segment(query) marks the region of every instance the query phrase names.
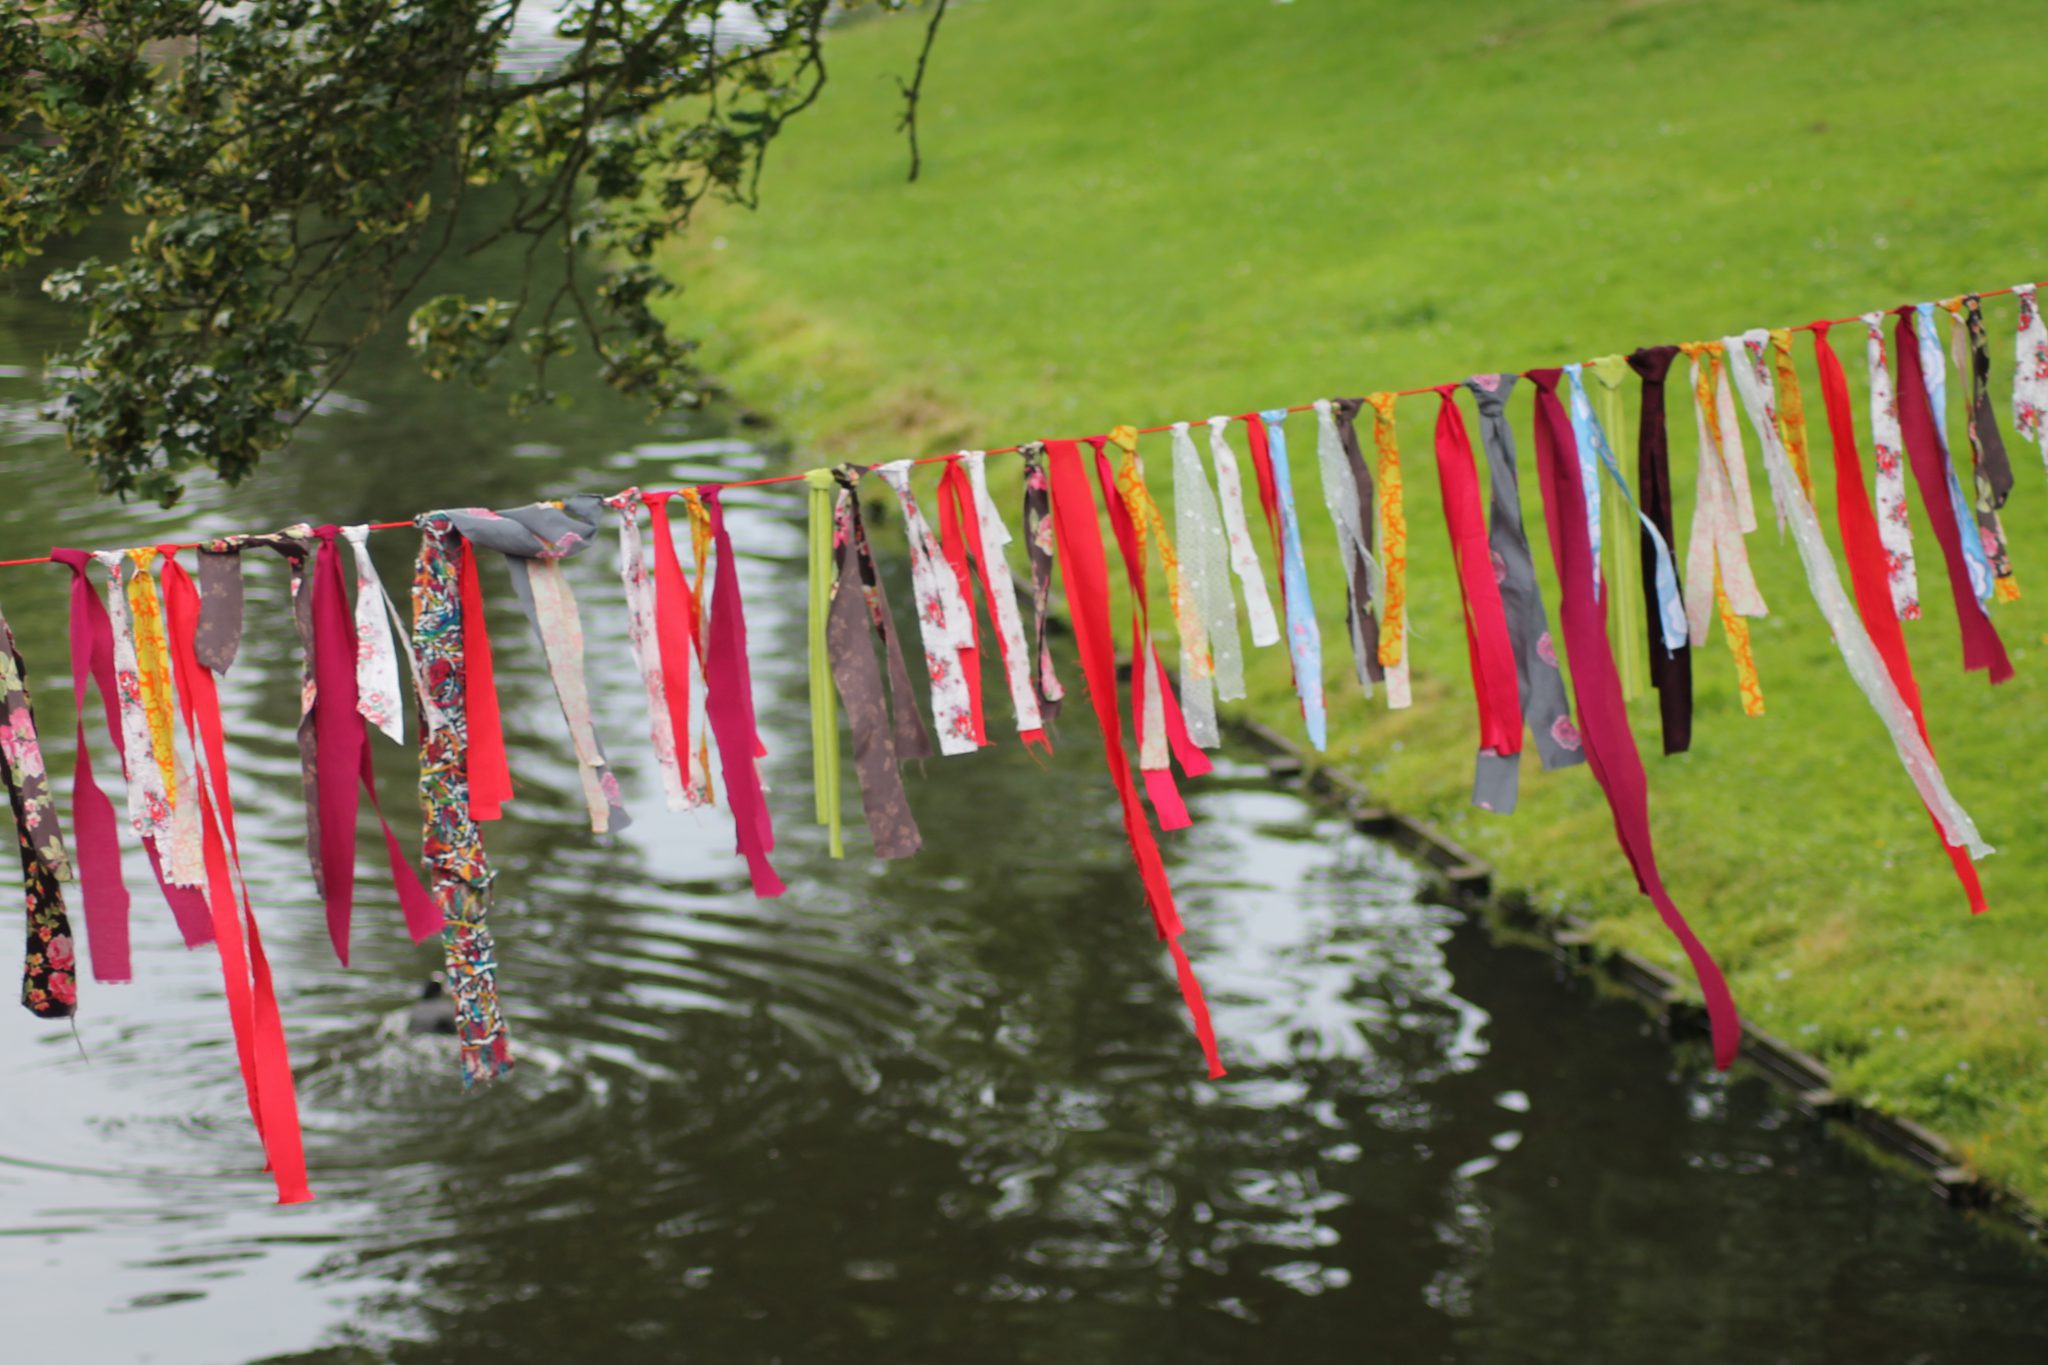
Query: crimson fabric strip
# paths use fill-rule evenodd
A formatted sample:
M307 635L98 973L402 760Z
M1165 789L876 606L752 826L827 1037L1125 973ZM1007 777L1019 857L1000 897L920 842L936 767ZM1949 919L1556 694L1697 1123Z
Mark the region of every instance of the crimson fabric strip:
M467 775L471 816L477 821L502 819L504 803L514 798L496 689L493 654L489 638L478 563L473 546L464 539L460 570L461 607L465 630L463 661L468 722Z
M196 783L204 836L208 904L213 921L235 1040L250 1108L282 1204L310 1202L298 1108L274 982L239 867L222 723L213 675L199 661L195 647L200 611L199 593L175 558L176 546L166 546L163 571L166 620L183 719L195 752L204 756L205 779Z
M1922 703L1902 627L1892 607L1887 562L1876 517L1864 485L1845 373L1827 335L1830 324L1821 321L1813 327L1815 355L1833 447L1837 481L1836 512L1859 614L1895 685L1932 753ZM1965 847L1949 845L1944 836L1941 843L1964 889L1973 915L1986 910L1986 901L1974 863ZM1940 822L1929 809L1939 838Z
M1666 395L1667 374L1681 349L1673 344L1636 349L1627 360L1642 382L1637 471L1642 512L1651 520L1667 546L1675 546L1672 479L1669 464ZM1651 679L1659 698L1663 753L1668 756L1689 751L1693 704L1690 640L1669 649L1656 613L1647 619ZM1658 552L1657 541L1644 530L1640 535L1640 553L1646 593L1654 602Z
M100 654L100 627L111 637L103 606L85 574L88 552L72 549L51 549L51 559L72 569L70 632L71 677L76 721L72 824L75 862L94 978L103 983L132 981L129 896L121 873L118 822L113 805L95 781L86 740L86 692L89 679L97 683L116 750L120 752L120 725L110 651Z
M1058 560L1066 590L1089 695L1103 737L1105 756L1120 802L1125 830L1158 934L1169 945L1179 985L1212 1079L1225 1075L1203 993L1180 940L1183 929L1157 845L1131 777L1123 742L1117 697L1115 650L1110 626L1106 559L1087 473L1077 440L1045 442L1050 470L1053 518L1059 546Z
M645 495L655 556L654 572L656 645L676 751L687 765L691 747L689 704L690 655L698 617L698 605L684 574L673 542L668 505L671 493L657 492Z
M772 823L760 783L756 757L762 752L754 708L738 562L725 521L719 489L713 485L700 490L710 524L717 560L705 654L706 712L720 752L728 808L735 821L737 849L748 865L756 897L778 897L786 888L767 858L774 847Z
M321 546L312 587L316 674L315 719L317 737L322 889L331 941L343 966L347 967L355 872L355 840L359 810L358 784L367 791L384 840L395 891L414 943L438 937L442 918L382 813L367 737L367 724L359 708L358 637L346 590L338 527L329 524L315 532Z
M973 495L964 469L955 461L946 465L938 486L939 535L942 553L957 585L961 602L965 605L970 643L958 650L959 664L968 695L973 739L977 747L989 746L983 703L980 632L968 559L970 551L977 563L982 562L978 520ZM1000 651L1002 641L998 632L997 643Z
M1607 636L1605 606L1594 589L1594 566L1577 455L1569 418L1555 390L1562 371L1551 367L1526 373L1536 388L1536 449L1543 508L1560 589L1560 616L1586 757L1613 813L1617 835L1641 887L1681 945L1695 972L1710 1020L1716 1066L1722 1070L1732 1065L1741 1043L1741 1023L1722 972L1667 893L1657 866L1649 821L1646 776L1628 723L1618 675Z
M1460 582L1469 657L1479 711L1482 772L1485 754L1503 758L1521 753L1523 725L1513 649L1493 565L1473 451L1467 430L1454 398L1456 385L1439 386L1440 405L1435 433L1435 456L1446 521ZM1475 774L1474 803L1484 805L1482 776Z
M2014 672L2000 636L1974 592L1948 488L1945 456L1928 401L1911 306L1900 308L1893 346L1898 370L1896 401L1907 452L1927 515L1942 551L1959 620L1965 671L1988 670L1990 683L1998 684L2012 677Z

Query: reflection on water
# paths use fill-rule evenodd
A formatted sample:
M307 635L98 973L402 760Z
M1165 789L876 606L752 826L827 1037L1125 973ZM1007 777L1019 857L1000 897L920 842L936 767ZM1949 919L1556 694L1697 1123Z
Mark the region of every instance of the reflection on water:
M183 950L135 859L137 984L84 989L78 1039L14 1012L0 1028L0 1275L56 1327L16 1349L86 1361L795 1361L2038 1361L2048 1277L2039 1263L1817 1136L1758 1081L1717 1079L1675 1064L1632 1006L1599 1001L1537 956L1496 948L1462 912L1421 903L1409 864L1245 768L1224 763L1168 850L1232 1075L1206 1082L1131 871L1099 753L1077 711L1045 763L1009 745L911 776L928 848L902 865L827 859L808 814L798 499L771 488L728 495L744 569L788 896L753 901L720 813L667 814L649 768L608 548L575 561L602 727L634 808L631 832L605 841L583 832L571 753L534 652L501 589L500 678L521 795L492 831L505 990L520 1065L508 1082L463 1095L449 1044L393 1028L436 955L406 945L395 908L366 874L352 971L335 966L303 861L292 734L297 666L275 565L251 572L251 636L225 690L252 887L278 965L319 1203L276 1210L246 1121L213 959ZM667 485L758 468L764 457L711 427L639 429L597 401L533 427L507 424L488 400L416 385L390 360L358 367L350 397L244 490L200 489L176 517L97 504L34 410L30 375L0 373L0 431L15 495L0 510L0 558L40 552L53 539L103 545L164 538L173 530L391 518L437 503L513 504L541 492ZM69 734L60 571L17 568L0 577L52 737ZM0 299L0 362L33 369L48 322L23 301ZM386 581L406 582L410 535L372 539ZM378 741L388 799L410 788L406 755Z

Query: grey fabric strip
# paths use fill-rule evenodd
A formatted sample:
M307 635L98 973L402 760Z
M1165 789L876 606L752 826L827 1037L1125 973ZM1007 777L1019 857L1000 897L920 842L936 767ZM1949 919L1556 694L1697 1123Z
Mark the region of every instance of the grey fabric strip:
M243 630L244 596L239 547L207 546L199 550L198 581L202 596L199 621L195 633L195 654L201 664L217 674L226 674L237 656Z
M1516 447L1504 410L1516 375L1475 375L1466 381L1478 404L1482 441L1488 461L1490 503L1489 544L1515 658L1524 718L1533 736L1544 769L1554 769L1584 762L1581 740L1569 714L1569 706L1521 512ZM1518 787L1518 757L1485 754L1475 781L1475 799L1502 813L1514 809Z
M1360 557L1351 564L1347 584L1347 610L1356 676L1370 695L1372 683L1383 681L1385 674L1379 659L1379 630L1374 609L1373 570L1370 560ZM1373 540L1377 523L1374 481L1361 449L1354 423L1366 400L1355 397L1332 400L1334 422L1358 498L1359 526L1368 543Z
M594 495L577 495L556 503L540 503L494 512L481 509L452 509L445 512L453 525L475 548L496 551L506 558L519 606L541 648L571 738L594 833L618 832L631 825L617 782L591 721L579 629L566 582L557 579L545 612L538 603L530 573L534 561L556 562L576 555L596 542L605 509L604 499Z
M1974 458L1975 490L1974 509L1995 578L2011 578L2012 572L2007 540L1998 513L2015 483L1988 390L1991 361L1979 294L1967 294L1961 299L1970 355L1971 392L1967 430Z
M909 807L899 768L906 720L923 742L922 723L902 661L865 533L852 477L835 470L841 482L834 509L834 579L827 623L827 642L835 687L844 705L852 737L854 761L870 835L877 856L888 860L912 855L921 848L921 835ZM891 657L887 694L870 637L880 634Z

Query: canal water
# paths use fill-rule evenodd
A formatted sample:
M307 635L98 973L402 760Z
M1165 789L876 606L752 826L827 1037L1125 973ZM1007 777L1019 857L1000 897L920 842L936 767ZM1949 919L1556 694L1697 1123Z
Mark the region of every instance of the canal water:
M1133 876L1085 707L1072 705L1049 762L1004 745L909 774L927 850L904 864L830 860L810 825L799 496L773 487L731 493L788 896L751 899L722 814L669 815L636 738L644 724L609 547L574 561L602 727L636 822L611 840L586 832L564 727L501 581L498 668L520 796L488 835L515 1074L465 1095L448 1045L393 1028L436 959L409 944L365 844L352 970L334 962L303 855L293 736L297 666L278 567L252 569L250 636L224 690L249 876L282 991L318 1203L274 1208L241 1097L215 960L183 949L134 856L137 981L121 988L83 982L77 1032L10 1011L0 1031L0 1277L11 1312L4 1359L209 1365L240 1362L1174 1362L2039 1362L2048 1318L2048 1263L2023 1245L1941 1209L1920 1184L1827 1141L1755 1077L1715 1078L1653 1036L1635 1006L1598 997L1535 953L1496 946L1468 914L1420 900L1415 867L1231 757L1192 796L1195 825L1166 846L1232 1075L1207 1082ZM586 390L572 411L514 425L494 397L431 386L383 351L259 478L233 492L201 485L174 515L98 502L38 409L37 372L63 328L30 291L0 295L0 558L291 523L396 519L423 508L751 475L770 460L717 416L651 426ZM62 570L0 570L0 598L28 657L55 771L70 772ZM384 795L413 842L408 754L376 739ZM402 531L372 538L384 577L403 595L413 539Z

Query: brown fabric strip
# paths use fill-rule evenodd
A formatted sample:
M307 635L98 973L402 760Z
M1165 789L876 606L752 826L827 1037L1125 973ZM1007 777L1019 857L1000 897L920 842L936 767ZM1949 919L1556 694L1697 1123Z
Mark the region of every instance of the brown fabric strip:
M852 737L854 761L871 838L877 855L887 860L913 855L921 848L921 836L909 806L899 768L907 723L923 741L922 724L901 658L866 538L852 477L835 470L841 484L834 509L834 581L827 621L827 640L835 687L844 705ZM881 635L891 653L889 689L885 697L883 674L875 659L871 635Z
M1373 604L1370 566L1362 560L1353 561L1347 586L1347 611L1353 648L1355 672L1362 685L1383 681L1385 675L1379 660L1379 628ZM1359 501L1360 525L1368 541L1373 540L1376 521L1373 478L1362 454L1355 426L1356 417L1366 402L1362 397L1339 398L1333 401L1334 422Z
M1627 359L1642 383L1637 474L1640 506L1669 546L1676 546L1665 395L1668 371L1680 350L1675 344L1636 349ZM1660 620L1651 612L1647 624L1651 678L1659 697L1664 755L1678 754L1689 750L1693 707L1690 645L1682 644L1675 650L1666 649ZM1646 530L1639 535L1642 571L1648 599L1655 602L1656 543Z

